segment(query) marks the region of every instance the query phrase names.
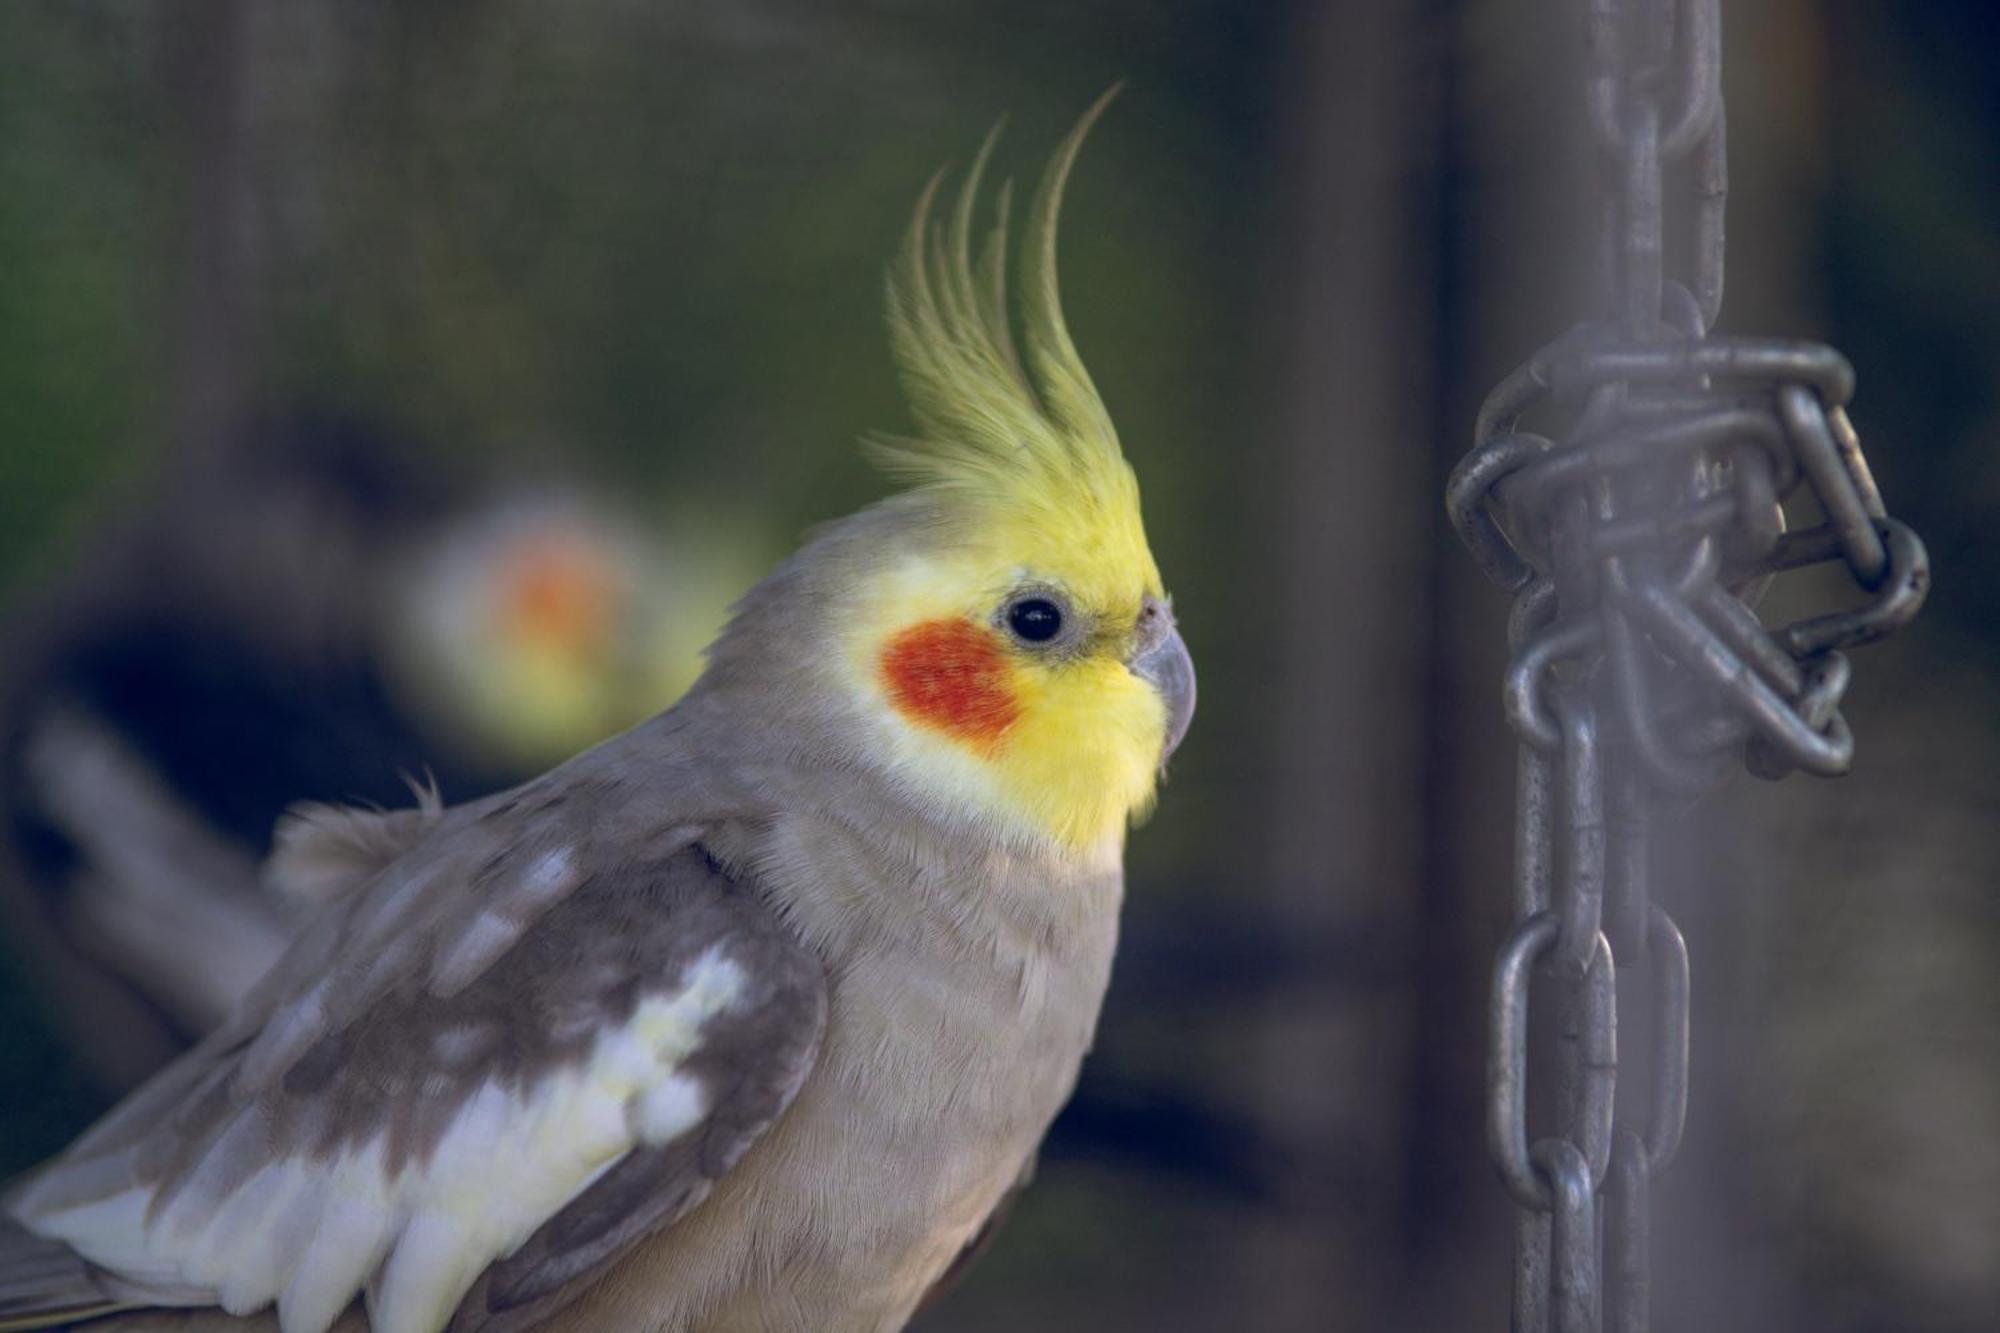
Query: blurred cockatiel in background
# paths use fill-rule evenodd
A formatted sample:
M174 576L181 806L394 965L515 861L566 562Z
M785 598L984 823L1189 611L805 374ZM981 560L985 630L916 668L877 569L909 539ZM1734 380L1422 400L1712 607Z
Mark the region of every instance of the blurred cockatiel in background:
M1136 481L1064 324L1055 289L1055 222L1064 182L1095 108L1056 154L1033 206L1025 251L1025 347L1015 349L1004 277L1006 198L975 262L971 232L983 152L945 225L931 223L928 192L890 280L891 332L922 436L878 446L912 488L823 529L743 600L692 692L665 714L520 787L467 805L379 814L309 808L288 824L271 872L281 885L309 867L324 905L272 973L226 1025L12 1194L7 1208L25 1229L0 1242L0 1315L106 1311L109 1329L163 1326L136 1306L216 1307L244 1316L275 1304L284 1333L323 1331L363 1302L374 1329L897 1329L971 1246L1025 1175L1090 1043L1114 951L1126 823L1144 808L1194 709L1194 676L1142 529ZM236 1326L218 1312L175 1329Z
M459 747L497 763L540 770L667 707L700 675L704 650L770 556L753 520L708 509L640 516L571 490L493 504L458 525L450 540L429 542L408 564L393 603L385 650L391 687Z
M755 520L673 511L642 516L568 483L479 480L424 466L408 439L347 417L298 411L254 420L209 456L181 465L152 501L83 533L81 568L9 618L0 709L0 804L6 816L0 906L9 938L74 1050L109 1090L124 1091L223 1020L291 938L298 906L260 888L257 871L280 811L298 798L402 804L409 797L400 773L426 774L454 798L519 781L662 709L699 673L701 652L770 549Z

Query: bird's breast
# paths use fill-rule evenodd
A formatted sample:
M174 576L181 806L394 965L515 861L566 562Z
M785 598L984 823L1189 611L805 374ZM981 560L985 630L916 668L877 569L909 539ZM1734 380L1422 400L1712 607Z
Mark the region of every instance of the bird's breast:
M915 884L893 927L865 928L856 896L880 890L858 880L864 859L845 846L807 903L794 904L791 918L828 958L828 1023L819 1059L792 1106L719 1185L710 1200L641 1255L604 1288L621 1303L591 1312L604 1328L643 1314L643 1326L695 1330L806 1328L832 1333L873 1333L896 1329L1009 1190L1071 1089L1091 1039L1106 985L1115 935L1116 885L1106 892L1103 911L1075 915L1063 931L994 916L970 931L965 902L947 903ZM1056 885L985 884L989 894L1050 891Z

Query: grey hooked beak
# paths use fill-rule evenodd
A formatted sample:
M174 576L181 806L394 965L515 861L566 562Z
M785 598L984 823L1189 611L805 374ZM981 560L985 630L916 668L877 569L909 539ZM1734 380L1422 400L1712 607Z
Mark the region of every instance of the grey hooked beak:
M1165 608L1149 605L1145 618L1154 623L1141 626L1142 644L1127 665L1133 673L1149 682L1159 693L1167 712L1166 736L1161 757L1162 768L1186 734L1195 710L1197 690L1195 672L1188 650Z

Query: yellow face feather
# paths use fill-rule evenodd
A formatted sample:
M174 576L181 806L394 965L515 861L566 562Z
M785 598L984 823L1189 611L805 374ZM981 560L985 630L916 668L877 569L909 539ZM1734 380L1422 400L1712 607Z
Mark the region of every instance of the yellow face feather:
M1129 818L1151 806L1167 725L1166 709L1155 689L1127 666L1140 600L1104 611L1071 591L1062 566L1000 564L977 546L915 556L870 581L856 622L876 629L854 635L847 656L851 677L894 723L883 738L899 768L930 794L1006 827L1029 829L1077 849L1117 840ZM995 616L1021 588L1056 595L1084 624L1076 642L1051 655L1014 639Z
M891 339L921 434L915 439L875 440L871 451L890 471L916 484L894 503L922 510L938 538L901 564L876 574L861 594L869 607L847 655L858 684L895 717L899 766L920 776L927 789L1007 823L1024 824L1075 848L1116 841L1129 817L1150 805L1167 731L1167 711L1157 691L1129 666L1144 615L1164 615L1165 594L1141 521L1137 481L1062 317L1055 276L1056 221L1067 177L1083 138L1110 98L1106 94L1063 141L1036 193L1025 243L1023 354L1012 334L1005 266L1008 188L1002 187L995 222L975 256L971 235L975 200L994 136L981 149L948 221L931 218L937 180L926 190L887 287ZM1043 595L1062 610L1068 639L1039 645L1009 631L1010 606Z

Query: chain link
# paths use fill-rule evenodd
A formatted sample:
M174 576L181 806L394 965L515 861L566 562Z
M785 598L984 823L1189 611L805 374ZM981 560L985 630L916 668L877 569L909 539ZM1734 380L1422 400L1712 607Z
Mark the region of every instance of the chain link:
M1688 953L1679 928L1652 898L1650 828L1656 804L1709 791L1741 762L1760 777L1846 772L1854 740L1838 708L1851 673L1842 651L1884 636L1914 616L1928 588L1928 557L1914 532L1887 515L1846 412L1854 372L1834 349L1796 341L1710 335L1723 298L1726 161L1719 0L1587 0L1583 70L1588 118L1600 167L1594 192L1606 310L1546 344L1491 391L1476 421L1474 447L1450 477L1445 500L1455 528L1483 570L1515 597L1502 703L1520 744L1513 902L1517 919L1493 969L1487 1066L1488 1148L1517 1209L1513 1326L1518 1333L1644 1332L1650 1322L1649 1190L1681 1142L1688 1086ZM1770 630L1754 609L1777 573L1840 560L1863 596L1859 604ZM1626 1002L1649 1010L1645 1123L1628 1125L1617 1111L1618 968L1635 976ZM1550 1133L1530 1133L1530 1071L1554 1078ZM1545 991L1557 1017L1549 1049L1532 1051L1531 996ZM1814 513L1814 526L1788 532L1786 504ZM1685 273L1668 272L1667 254L1685 254Z

